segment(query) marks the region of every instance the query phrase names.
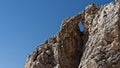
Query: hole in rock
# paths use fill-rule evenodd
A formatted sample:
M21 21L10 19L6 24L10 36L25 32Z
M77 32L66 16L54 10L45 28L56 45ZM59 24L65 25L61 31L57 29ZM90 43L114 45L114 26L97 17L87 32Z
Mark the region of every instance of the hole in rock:
M85 31L84 30L84 26L82 22L79 22L78 26L79 26L81 32Z

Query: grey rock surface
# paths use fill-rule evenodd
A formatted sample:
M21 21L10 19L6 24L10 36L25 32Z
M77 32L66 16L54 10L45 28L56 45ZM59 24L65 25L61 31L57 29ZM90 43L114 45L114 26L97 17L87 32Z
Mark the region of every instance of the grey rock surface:
M85 10L81 12L74 16L66 18L67 19L63 20L60 30L54 36L47 40L42 44L38 46L37 47L35 51L29 55L27 59L25 64L25 68L120 68L120 3L116 1L106 5L100 6L93 4L88 5ZM81 32L79 26L78 27L79 22L82 22L85 28L83 32Z

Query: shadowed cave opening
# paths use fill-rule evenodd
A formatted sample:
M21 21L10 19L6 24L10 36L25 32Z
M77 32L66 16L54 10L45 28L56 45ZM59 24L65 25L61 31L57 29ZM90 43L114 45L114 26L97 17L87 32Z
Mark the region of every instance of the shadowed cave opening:
M85 31L84 30L84 26L82 22L79 22L78 27L79 25L80 31L81 32Z
M83 22L80 21L78 24L80 32L82 33L81 38L81 42L83 43L80 44L81 48L80 47L81 51L80 50L81 55L79 57L80 61L79 59L79 64L78 67L80 65L81 61L81 59L86 48L85 47L86 44L88 39L88 34L89 36L88 30L86 33L85 31L85 27L83 23Z

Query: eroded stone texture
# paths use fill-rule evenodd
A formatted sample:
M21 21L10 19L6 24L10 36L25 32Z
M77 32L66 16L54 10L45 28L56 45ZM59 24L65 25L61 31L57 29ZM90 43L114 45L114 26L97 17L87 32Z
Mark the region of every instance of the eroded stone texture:
M85 46L85 50L81 60L79 68L120 68L120 3L118 2L114 2L116 3L111 3L107 5L103 6L99 9L97 13L95 13L94 18L91 18L93 19L89 21L90 18L88 17L92 16L88 13L85 13L85 20L87 21L88 25L89 38ZM89 7L90 6L86 7L89 8Z
M91 4L87 6L85 10L81 12L74 16L66 18L67 19L63 20L61 27L59 32L54 35L54 36L47 40L42 44L38 46L34 52L29 55L25 64L25 68L120 68L120 3L117 1L114 2L107 5L102 6L98 6L94 4ZM83 22L84 26L85 27L84 32L80 32L80 30L78 26L79 22Z
M37 48L33 53L29 55L28 59L25 65L25 68L68 68L66 67L71 68L77 68L79 66L80 58L81 57L83 52L82 53L83 44L82 37L83 33L81 32L80 31L78 24L80 20L81 22L83 18L83 12L81 12L81 13L75 16L66 18L63 22L61 26L60 30L56 35L49 39L39 46Z

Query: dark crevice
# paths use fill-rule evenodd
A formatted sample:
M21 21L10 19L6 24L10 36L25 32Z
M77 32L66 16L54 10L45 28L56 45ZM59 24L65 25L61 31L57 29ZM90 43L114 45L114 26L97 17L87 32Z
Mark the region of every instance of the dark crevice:
M81 35L81 40L82 46L81 50L82 49L80 53L81 53L80 57L80 61L78 62L81 62L81 59L85 50L85 46L88 40L89 33L90 32L86 31L88 29L85 29L84 24L84 22L79 22L78 26L79 26L80 31Z

